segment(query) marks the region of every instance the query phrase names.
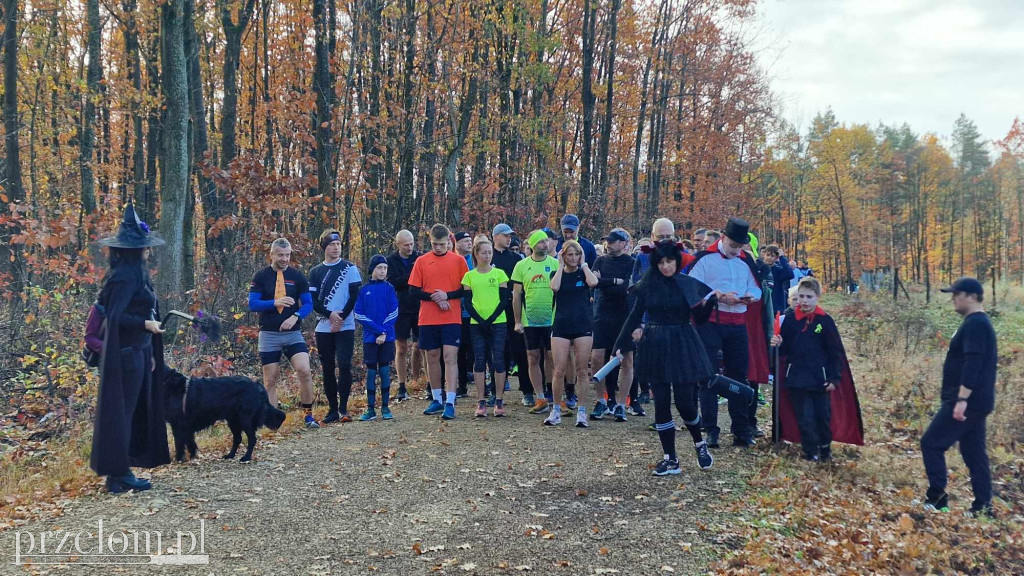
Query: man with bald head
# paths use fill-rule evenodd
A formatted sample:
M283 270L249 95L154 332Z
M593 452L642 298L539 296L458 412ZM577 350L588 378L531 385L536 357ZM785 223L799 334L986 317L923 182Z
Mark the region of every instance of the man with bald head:
M395 325L396 341L396 363L399 382L399 389L395 400L400 401L408 399L406 383L419 377L422 367L422 359L417 347L418 329L419 300L410 296L408 282L414 263L420 255L415 248L415 238L409 230L403 229L396 234L394 243L396 251L387 258L388 270L387 281L395 288L399 303L399 314ZM408 374L407 363L411 354L412 374Z

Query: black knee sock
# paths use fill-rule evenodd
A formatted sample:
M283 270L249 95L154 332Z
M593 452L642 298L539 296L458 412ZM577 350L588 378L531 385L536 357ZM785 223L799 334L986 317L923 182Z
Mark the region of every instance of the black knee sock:
M663 449L664 453L670 457L670 459L676 459L675 438L675 422L671 420L667 423L658 423L656 426Z

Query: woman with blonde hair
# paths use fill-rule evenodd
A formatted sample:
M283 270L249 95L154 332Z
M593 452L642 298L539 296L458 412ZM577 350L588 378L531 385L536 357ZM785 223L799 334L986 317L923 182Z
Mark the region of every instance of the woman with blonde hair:
M590 290L598 284L598 279L585 261L582 246L574 240L566 240L558 256L559 266L551 275L550 287L554 294L554 316L551 343L554 366L552 409L544 424L552 427L561 423L561 400L570 358L570 348L574 351L576 360L574 370L579 392L582 396L590 379L588 365L593 342L592 331L593 327L592 308L590 302ZM581 397L578 401L577 427L588 427L587 400Z

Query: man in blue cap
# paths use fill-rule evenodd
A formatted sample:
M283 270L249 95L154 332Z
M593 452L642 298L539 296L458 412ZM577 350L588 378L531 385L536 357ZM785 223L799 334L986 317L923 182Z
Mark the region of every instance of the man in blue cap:
M560 225L562 235L559 239L556 249L556 253L561 251L564 241L569 240L574 240L580 243L583 249L584 255L584 259L587 263L589 267L593 267L597 257L597 252L593 242L579 235L580 219L574 214L566 214L561 218Z
M996 335L982 304L984 291L981 283L975 278L963 277L941 292L949 293L955 310L964 319L951 340L943 367L941 394L941 406L921 440L922 456L929 483L924 505L926 509L948 511L948 496L945 491L948 477L944 453L958 441L963 460L968 469L975 499L970 510L974 515L992 516L992 497L991 476L986 448L986 418L994 410L996 373L998 356Z

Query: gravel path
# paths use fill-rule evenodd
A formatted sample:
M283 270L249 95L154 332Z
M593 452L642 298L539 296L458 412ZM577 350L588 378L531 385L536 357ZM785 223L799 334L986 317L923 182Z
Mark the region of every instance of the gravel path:
M715 545L718 514L705 503L724 491L735 497L752 465L754 453L722 445L713 470L700 471L684 431L679 438L682 475L654 478L649 469L661 452L656 436L645 428L650 419L631 417L628 423L594 422L589 429L542 427L542 416L529 415L515 392L509 394L510 418L472 418L472 401L462 400L456 420L449 423L420 414L425 403L416 399L396 406L394 421L344 424L259 442L251 465L219 460L219 454L201 454L198 462L167 467L154 473L154 489L146 493L80 499L60 519L23 528L33 533L48 529L95 530L101 518L107 533L118 528L162 531L166 549L176 530L198 530L200 518L205 520L205 549L210 565L185 567L48 567L53 574L147 573L178 574L359 574L375 571L382 574L492 574L515 573L562 574L697 574L721 552ZM2 536L5 558L0 573L47 572L47 566L13 567L14 533ZM723 406L721 425L728 430L728 419Z

